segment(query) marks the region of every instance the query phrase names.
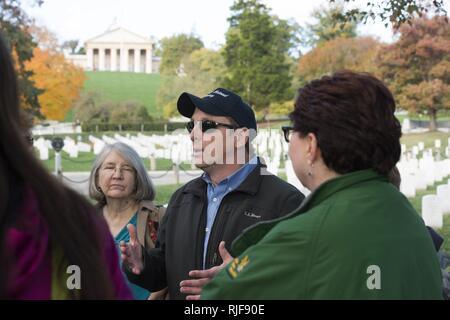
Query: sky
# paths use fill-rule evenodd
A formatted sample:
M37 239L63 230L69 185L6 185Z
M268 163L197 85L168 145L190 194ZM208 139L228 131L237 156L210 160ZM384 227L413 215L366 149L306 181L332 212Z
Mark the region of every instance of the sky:
M208 48L216 49L225 43L225 33L229 26L227 20L233 0L44 0L44 4L40 7L31 5L32 0L23 0L25 11L41 25L46 27L55 34L61 43L67 40L78 39L82 43L103 33L112 25L120 26L143 36L159 39L181 33L193 33L199 36ZM274 13L284 19L294 18L302 27L308 22L312 22L310 15L315 8L329 3L325 0L262 0ZM359 33L365 35L373 35L386 42L391 42L393 38L391 28L386 28L382 22L370 22L369 24L360 28Z

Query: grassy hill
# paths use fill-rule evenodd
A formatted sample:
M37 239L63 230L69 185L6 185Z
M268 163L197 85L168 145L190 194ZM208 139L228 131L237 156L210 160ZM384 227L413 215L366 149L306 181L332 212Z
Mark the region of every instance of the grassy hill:
M83 93L92 92L97 92L101 94L101 100L116 102L129 101L136 101L142 103L147 107L149 114L153 117L158 117L162 114L162 110L157 109L155 100L156 98L156 94L160 84L160 74L131 73L127 72L86 72L87 79L84 84ZM66 117L68 121L72 118L70 113Z

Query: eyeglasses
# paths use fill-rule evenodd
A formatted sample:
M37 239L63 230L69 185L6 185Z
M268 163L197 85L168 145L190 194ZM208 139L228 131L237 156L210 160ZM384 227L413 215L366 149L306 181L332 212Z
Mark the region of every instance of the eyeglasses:
M285 141L288 143L289 143L291 135L294 129L294 127L290 126L282 126L281 128L284 134Z
M220 123L208 120L203 120L201 121L191 121L186 124L186 129L187 129L189 133L191 133L197 123L201 123L201 129L203 133L211 129L216 129L220 126L232 129L237 129L237 127L230 124L228 124Z
M122 174L123 172L128 173L134 173L135 171L136 170L132 167L128 165L124 165L120 166L121 165L116 166L116 165L112 163L108 163L100 167L101 170L105 172L116 172L117 170Z

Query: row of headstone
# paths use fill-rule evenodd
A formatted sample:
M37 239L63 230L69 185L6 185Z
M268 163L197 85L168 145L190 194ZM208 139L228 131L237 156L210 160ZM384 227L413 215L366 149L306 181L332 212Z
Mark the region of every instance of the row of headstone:
M126 137L124 137L118 134L114 134L114 139L119 142L121 142L129 146L135 150L141 158L148 158L149 156L149 148L143 145L137 141L131 139L130 136Z
M152 135L150 136L139 133L137 136L114 134L114 136L103 135L100 139L91 135L87 138L89 143L82 142L80 136L76 142L71 138L65 137L63 151L67 153L71 158L77 158L80 152L88 152L93 151L95 155L98 155L106 144L111 144L120 141L134 148L142 158L159 158L170 159L173 163L189 162L192 158L192 143L188 134L180 134ZM265 158L268 165L273 173L277 173L281 164L281 160L285 158L288 146L279 130L267 130L261 129L253 143L257 153ZM38 150L41 160L47 160L50 147L52 142L41 137L34 144Z
M425 142L420 142L413 146L408 151L405 145L402 145L402 154L401 159L397 165L401 176L401 183L400 190L408 197L415 197L417 191L424 190L429 186L432 186L437 183L450 174L450 153L449 149L450 141L449 137L443 153L444 145L440 139L436 139L434 142L434 149L429 148L425 148Z
M78 142L69 137L64 137L64 146L62 151L66 152L71 158L77 158L80 151L81 152L91 152L91 147L89 144L78 141ZM49 150L52 149L51 140L46 139L41 137L34 141L34 147L38 150L39 158L42 160L49 160Z
M436 161L431 157L427 157L420 159L402 160L396 165L399 170L401 178L400 190L406 197L415 197L417 191L424 190L429 186L432 186L450 174L450 159Z

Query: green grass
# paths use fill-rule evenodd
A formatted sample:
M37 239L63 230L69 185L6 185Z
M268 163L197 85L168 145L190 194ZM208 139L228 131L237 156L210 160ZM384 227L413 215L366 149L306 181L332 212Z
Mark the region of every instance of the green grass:
M171 197L176 190L182 186L181 184L178 185L175 184L171 185L166 185L156 186L156 194L155 203L157 204L161 204L163 205L168 203Z
M150 115L157 118L162 116L162 108L161 110L156 107L156 94L161 81L159 74L130 73L126 72L86 72L87 79L84 84L83 92L97 92L101 94L101 100L116 102L131 101L139 102L146 106Z
M62 152L62 168L63 172L85 172L90 171L90 169L94 159L93 153L79 153L78 158L70 159L68 153ZM49 171L53 172L55 168L55 154L54 150L49 149L49 159L41 161Z

